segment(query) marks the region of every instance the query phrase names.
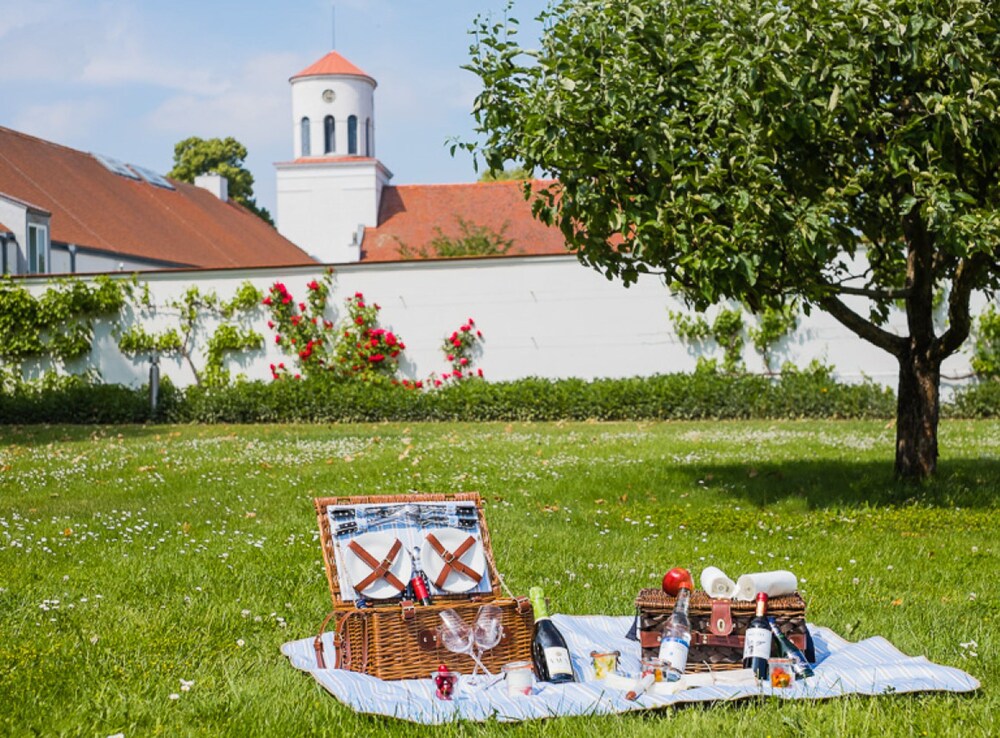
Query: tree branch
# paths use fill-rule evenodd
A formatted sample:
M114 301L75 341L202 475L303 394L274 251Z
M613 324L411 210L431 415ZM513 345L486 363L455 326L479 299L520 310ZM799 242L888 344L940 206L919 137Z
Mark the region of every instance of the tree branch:
M848 307L837 297L830 295L820 299L819 304L839 322L860 337L865 340L897 357L905 350L907 344L905 339L889 332L864 319Z
M907 288L880 290L850 287L842 285L837 285L832 288L839 294L859 296L877 300L887 300L904 299L910 295L911 291Z
M971 330L970 298L972 290L977 286L982 275L989 266L991 260L995 261L1000 255L1000 248L992 256L982 252L978 253L967 259L962 259L957 266L950 296L948 312L949 327L931 346L932 357L942 360L957 351L968 337Z

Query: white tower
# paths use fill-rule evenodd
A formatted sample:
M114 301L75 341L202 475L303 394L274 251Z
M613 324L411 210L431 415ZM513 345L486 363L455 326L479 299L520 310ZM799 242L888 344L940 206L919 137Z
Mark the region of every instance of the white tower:
M376 81L335 51L331 52L289 79L292 89L293 161L277 163L277 220L279 232L307 252L326 263L348 262L360 260L359 230L367 226L376 226L381 192L392 175L375 157L374 93Z

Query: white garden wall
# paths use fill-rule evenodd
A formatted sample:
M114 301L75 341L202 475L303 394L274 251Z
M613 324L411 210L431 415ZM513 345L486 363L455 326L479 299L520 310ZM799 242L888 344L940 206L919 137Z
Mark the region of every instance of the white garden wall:
M489 380L506 380L529 376L599 378L693 371L699 355L676 336L668 312L684 310L683 302L670 294L657 277L645 277L629 289L582 265L572 256L514 257L336 266L330 303L335 315L342 312L343 299L358 292L382 306L381 325L392 328L406 343L404 375L418 380L447 368L440 350L441 341L471 316L485 336L484 352L479 362ZM776 367L787 360L803 367L814 359L833 365L840 380L856 381L866 377L894 388L898 371L893 357L856 337L825 313L815 312L775 351ZM227 299L247 279L265 292L276 281L283 281L297 301L306 295L305 284L322 273L323 266L276 269L147 272L141 275L156 304L163 307L193 285ZM111 325L97 326L91 364L106 382L139 385L148 378L148 357L128 358L119 353ZM277 351L264 310L259 311L254 327L267 338L266 351L251 353L230 362L231 371L257 380L270 378L269 363L293 360ZM193 374L181 360L164 359L160 370L181 386L193 383ZM969 373L968 356L965 352L946 361L944 374L955 378ZM176 312L161 309L158 319L143 324L148 333L177 325ZM748 343L744 356L749 371L764 371L763 363ZM905 318L896 314L890 326L903 333ZM36 292L46 288L44 279L27 281ZM975 314L985 308L985 299L977 294ZM710 343L707 355L722 356Z

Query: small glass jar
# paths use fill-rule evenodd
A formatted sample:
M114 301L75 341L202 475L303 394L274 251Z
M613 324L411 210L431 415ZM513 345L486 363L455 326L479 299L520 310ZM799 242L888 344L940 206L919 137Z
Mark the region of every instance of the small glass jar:
M788 688L793 686L795 681L795 676L792 658L769 658L769 677L772 688Z
M460 674L457 672L442 670L440 669L430 674L435 687L435 696L439 699L449 701L453 699L456 691Z
M534 677L533 676L532 663L529 661L516 661L503 665L502 670L504 674L506 683L508 696L530 695L532 693Z
M595 672L595 679L600 680L605 679L608 675L616 673L618 669L618 662L620 655L619 651L602 652L592 651L591 654L593 667Z
M665 666L662 660L655 657L643 658L641 662L641 673L643 676L647 674L653 674L654 678L654 682L662 682L665 677Z

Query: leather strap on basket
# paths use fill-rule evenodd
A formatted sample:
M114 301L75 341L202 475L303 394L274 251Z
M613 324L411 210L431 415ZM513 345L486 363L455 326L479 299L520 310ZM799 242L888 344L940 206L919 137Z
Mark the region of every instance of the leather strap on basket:
M401 592L406 587L390 570L402 546L400 539L395 539L384 560L380 562L353 539L347 546L354 554L373 570L369 575L354 585L359 592L363 590L381 577Z
M474 581L478 581L480 577L479 573L459 560L476 542L474 537L470 536L453 552L449 552L432 532L425 537L427 541L438 555L442 558L444 565L434 583L436 588L441 589L448 576L453 570Z
M350 669L353 663L350 642L347 631L348 620L353 616L360 616L362 663L359 671L366 672L368 660L368 643L367 632L368 618L363 616L357 609L345 613L335 622L334 637L336 647L334 669ZM326 616L321 625L318 634L314 640L314 646L317 668L326 669L325 648L322 639L326 628L329 623L336 615L338 611L332 611Z

